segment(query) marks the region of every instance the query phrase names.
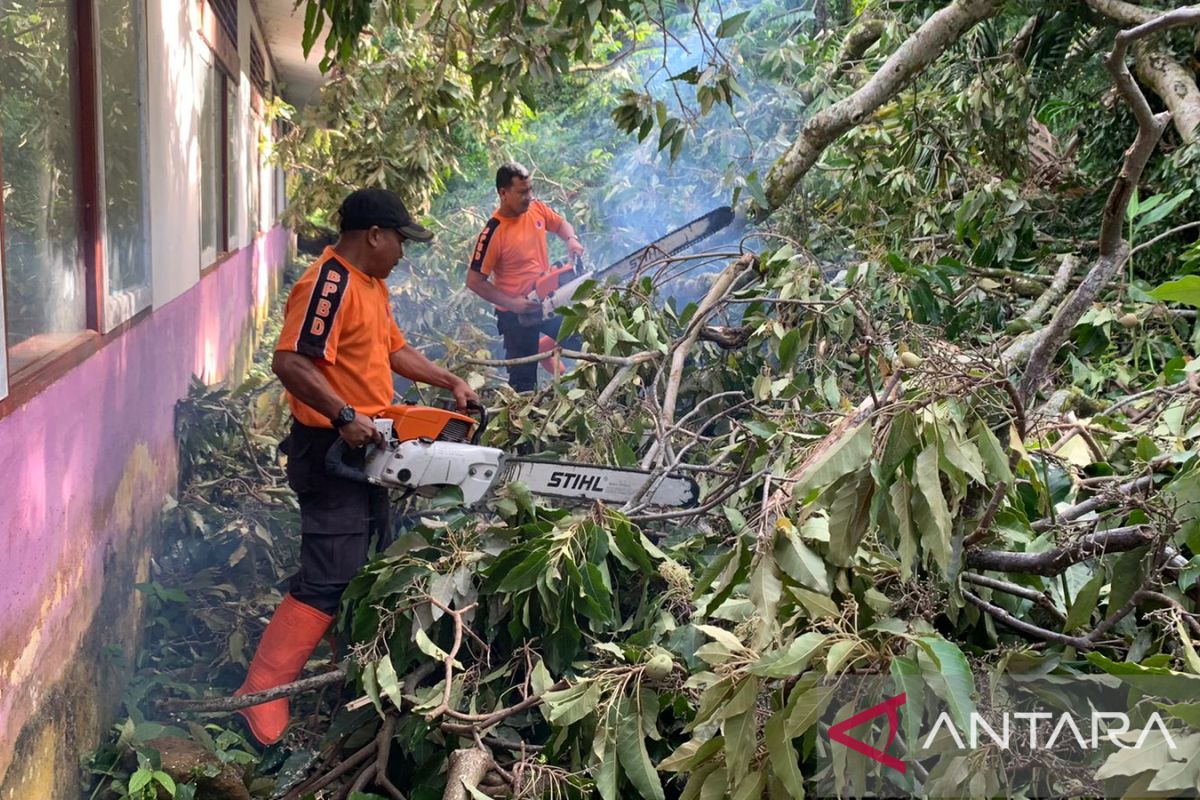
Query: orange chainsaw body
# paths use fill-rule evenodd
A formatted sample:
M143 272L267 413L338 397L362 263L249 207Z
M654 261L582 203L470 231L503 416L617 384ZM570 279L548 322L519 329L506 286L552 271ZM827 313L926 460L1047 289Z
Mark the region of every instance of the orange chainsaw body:
M575 271L573 266L566 265L560 266L556 265L535 280L531 292L536 294L538 298L544 300L561 285L565 276L572 277Z
M417 405L395 405L385 409L376 416L392 420L393 437L398 441L422 439L433 441L469 441L477 420L472 417L449 410Z

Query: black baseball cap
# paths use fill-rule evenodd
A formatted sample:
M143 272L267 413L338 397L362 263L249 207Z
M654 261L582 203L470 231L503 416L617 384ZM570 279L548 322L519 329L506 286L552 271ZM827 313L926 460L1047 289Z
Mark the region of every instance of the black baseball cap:
M415 222L398 195L391 191L379 188L366 188L354 191L345 198L339 210L341 231L368 230L375 226L397 230L407 239L419 242L430 242L433 238L433 233L421 225Z

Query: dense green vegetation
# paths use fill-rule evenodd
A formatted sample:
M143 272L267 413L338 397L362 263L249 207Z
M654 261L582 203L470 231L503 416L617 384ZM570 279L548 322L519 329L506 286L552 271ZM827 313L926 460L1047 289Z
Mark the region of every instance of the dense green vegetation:
M946 4L867 2L668 9L567 0L549 4L378 4L372 35L329 41L346 68L280 151L299 178L294 213L321 218L349 184L384 184L427 206L440 239L394 280L397 315L414 340L474 377L498 415L490 439L584 461L692 472L706 490L700 510L674 514L643 507L556 509L511 486L489 515L467 515L446 502L409 509L399 540L355 579L343 605L350 707L306 725L248 773L255 792L268 797L276 770L322 776L359 753L349 778L378 763L407 797L777 798L884 791L936 796L1182 794L1198 789L1200 624L1200 418L1197 133L1171 125L1150 141L1145 171L1126 165L1132 195L1110 192L1140 126L1103 62L1118 31L1154 9L1106 2L954 2L980 13L914 80L869 108L819 153L792 190L782 177L797 143L818 142L821 126ZM513 397L488 359L494 334L485 305L461 289L469 245L492 206L491 171L510 157L534 167L540 194L581 225L590 258L600 264L715 205L732 201L752 221L709 254L588 292L563 314L593 355L531 397ZM1048 708L1077 710L1106 688L1135 721L1159 711L1180 745L1132 757L1112 743L1094 749L1022 752L1018 767L996 747L965 752L916 733L945 708L960 727L1035 676L1049 685ZM903 690L908 698L898 744L881 731L876 745L912 764L904 774L830 741L829 726ZM1182 27L1137 45L1130 57L1153 112L1164 107L1141 63L1174 63L1189 78L1195 27ZM222 666L255 639L240 609L196 651L218 693L238 683ZM194 690L205 681L148 655L147 666ZM161 682L130 701L136 724L152 696L182 686ZM236 585L243 600L268 581L250 575ZM222 534L254 548L257 526ZM330 4L341 21L368 3ZM227 762L233 742L206 735Z

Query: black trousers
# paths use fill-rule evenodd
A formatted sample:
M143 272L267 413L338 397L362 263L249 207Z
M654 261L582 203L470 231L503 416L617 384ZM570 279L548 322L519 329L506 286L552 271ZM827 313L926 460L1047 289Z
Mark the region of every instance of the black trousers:
M299 500L302 536L299 571L290 578L289 590L295 599L328 614L335 614L345 587L368 559L371 539L375 537L377 548L387 547L390 534L388 493L386 489L328 474L324 465L325 455L339 436L335 430L306 426L294 420L290 434L281 444L281 450L288 456L287 477ZM361 451L351 451L346 460L348 464L360 466L364 455Z
M537 353L540 338L543 334L556 338L561 327L562 317L556 316L542 320L540 324L527 326L521 324L518 314L511 312L498 310L496 314L498 331L503 338L505 357L509 359L525 357ZM508 367L509 385L517 392L533 391L536 387L539 363L535 361L531 363ZM563 344L570 348L575 349L581 346L581 339L577 335L568 338Z

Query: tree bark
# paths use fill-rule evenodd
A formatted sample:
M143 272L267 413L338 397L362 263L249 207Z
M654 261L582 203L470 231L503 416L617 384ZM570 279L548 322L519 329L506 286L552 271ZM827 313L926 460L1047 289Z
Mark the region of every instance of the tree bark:
M442 800L470 800L470 795L465 786L477 787L492 766L492 759L485 751L477 748L455 750L450 757L446 788Z
M1192 74L1179 62L1162 49L1148 43L1140 42L1134 46L1135 68L1138 78L1160 98L1171 113L1175 127L1184 142L1194 142L1200 133L1200 91ZM1131 27L1147 23L1162 14L1157 10L1138 6L1119 0L1086 0L1091 8L1119 25Z
M1081 283L1062 305L1046 329L1042 330L1030 355L1019 389L1023 402L1029 405L1055 356L1077 322L1129 256L1129 244L1124 238L1125 215L1131 198L1171 116L1170 112L1154 114L1141 90L1134 81L1126 63L1127 50L1146 38L1172 28L1200 23L1200 7L1191 7L1156 16L1146 22L1117 34L1113 50L1106 59L1106 65L1121 95L1131 108L1139 127L1135 140L1126 152L1121 170L1106 201L1099 238L1099 256ZM1101 0L1087 0L1095 7Z
M1037 553L1012 552L997 550L974 550L967 553L966 564L970 569L1047 576L1057 576L1070 565L1108 553L1126 552L1149 544L1154 540L1154 532L1148 527L1135 526L1090 534L1068 544L1049 551Z
M772 167L764 187L769 205L765 212L773 211L785 203L798 183L817 162L826 148L844 133L862 123L869 115L894 96L975 24L997 13L1003 0L955 0L950 5L934 13L888 59L866 84L849 97L824 110L809 120L792 146Z

